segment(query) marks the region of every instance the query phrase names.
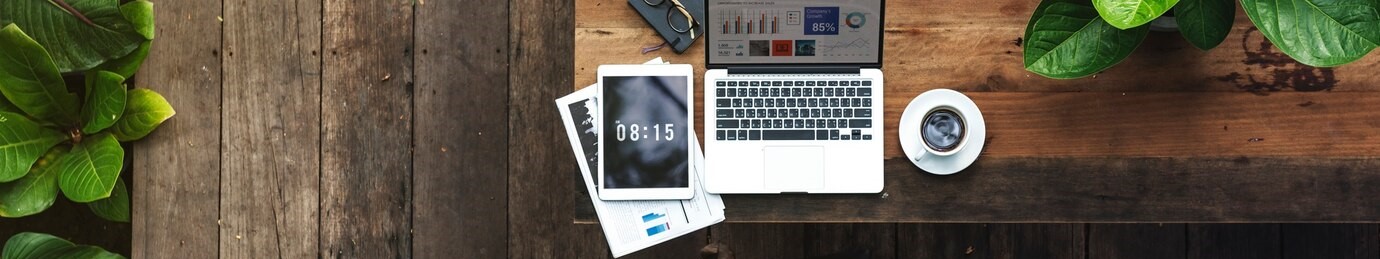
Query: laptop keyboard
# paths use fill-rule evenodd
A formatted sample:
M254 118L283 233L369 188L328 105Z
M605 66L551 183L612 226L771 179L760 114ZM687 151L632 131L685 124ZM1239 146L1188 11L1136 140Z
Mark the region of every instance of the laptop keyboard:
M874 89L870 80L723 80L715 82L714 115L710 123L715 123L717 130L714 135L717 140L738 141L783 140L830 140L843 141L872 139L872 117L877 108L873 106L872 96ZM867 134L863 134L864 129L869 129Z

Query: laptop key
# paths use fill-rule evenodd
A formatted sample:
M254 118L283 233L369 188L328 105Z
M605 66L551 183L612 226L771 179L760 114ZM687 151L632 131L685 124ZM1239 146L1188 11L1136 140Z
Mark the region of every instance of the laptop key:
M871 119L851 119L853 120L849 120L848 125L849 126L853 128L871 128L872 126Z
M726 136L726 132L723 130L719 130L717 131L716 132L716 140L725 140Z
M870 88L865 87L863 88L859 88L858 90L858 94L857 96L869 97L872 96L872 89Z
M851 81L850 84L850 86L861 86L861 82L859 81Z
M749 140L761 140L761 130L752 130L750 131L749 132Z
M719 97L726 97L726 90L721 88L720 89L716 89L716 96Z
M717 109L716 116L716 117L721 118L731 118L733 115L733 110L729 109Z
M716 120L716 127L721 129L738 128L739 126L739 121L737 120Z
M720 82L716 82L716 86L722 87L727 86L727 83L723 81L718 81Z
M872 116L871 109L856 109L855 112L856 117L860 117L865 118L870 117Z
M872 81L862 81L862 86L870 86L872 85Z
M730 99L716 99L716 107L729 107L731 106L732 100Z
M829 140L829 131L827 130L817 130L816 133L816 140Z
M736 132L738 131L730 130L728 132L727 130L727 135L726 140L738 140Z
M872 139L872 135L863 135L863 140L870 140Z
M815 140L815 130L762 130L762 140Z
M737 133L738 140L749 140L749 135L748 130L738 130L738 135Z

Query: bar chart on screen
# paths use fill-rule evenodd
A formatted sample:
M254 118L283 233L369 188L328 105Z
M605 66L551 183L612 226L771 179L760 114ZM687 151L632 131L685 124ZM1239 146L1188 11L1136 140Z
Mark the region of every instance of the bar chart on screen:
M769 9L752 9L750 10L721 10L718 15L721 27L719 33L728 34L759 34L763 35L780 34L786 29L791 27L782 27L790 25L800 25L801 11Z

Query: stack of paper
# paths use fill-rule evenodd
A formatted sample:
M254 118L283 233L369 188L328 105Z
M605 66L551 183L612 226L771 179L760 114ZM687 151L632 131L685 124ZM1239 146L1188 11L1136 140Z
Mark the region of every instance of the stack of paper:
M724 206L720 195L705 193L701 187L692 200L629 201L603 201L598 198L596 177L598 152L597 135L600 131L595 122L598 115L597 85L592 85L555 101L561 113L572 148L579 163L585 185L614 257L619 257L672 239L715 224L724 221ZM692 180L697 181L693 186L703 186L703 152L697 141L692 141L694 157ZM647 64L663 63L658 57ZM690 139L698 139L692 130Z

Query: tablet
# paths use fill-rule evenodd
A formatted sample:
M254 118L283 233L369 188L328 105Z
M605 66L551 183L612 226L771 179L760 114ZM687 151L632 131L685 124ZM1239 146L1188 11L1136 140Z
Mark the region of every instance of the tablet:
M695 187L691 180L691 140L689 132L695 128L693 124L693 70L690 65L678 64L674 65L603 65L598 68L599 108L598 160L599 196L601 200L660 200L693 198Z

